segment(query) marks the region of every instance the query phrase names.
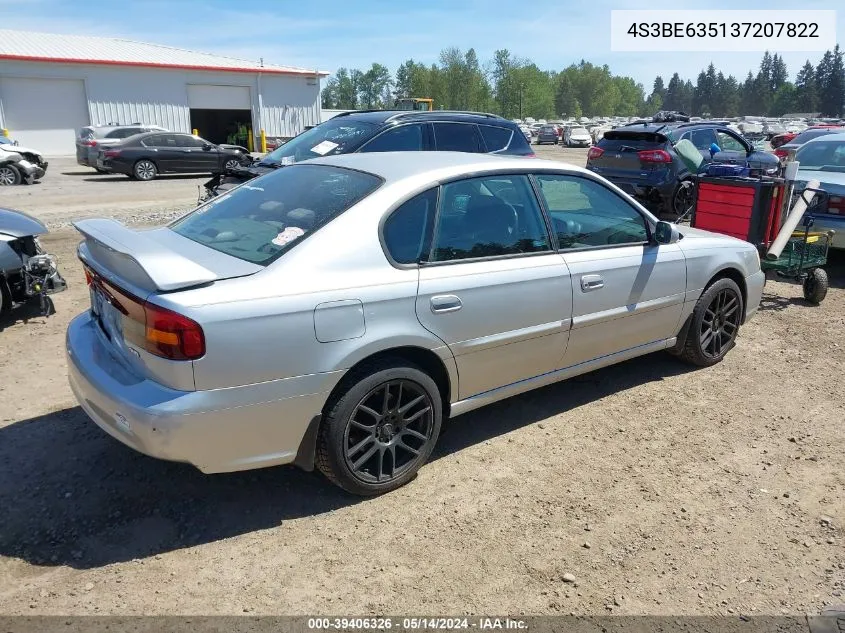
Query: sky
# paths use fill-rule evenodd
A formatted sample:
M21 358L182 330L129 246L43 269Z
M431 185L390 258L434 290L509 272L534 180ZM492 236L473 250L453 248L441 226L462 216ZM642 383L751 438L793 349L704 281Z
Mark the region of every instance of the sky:
M493 0L427 0L420 2L377 0L316 0L309 2L289 0L121 0L0 0L0 28L125 38L272 63L334 72L339 67L367 69L374 61L386 65L391 71L408 58L428 64L437 62L441 50L447 47L474 48L482 64L491 59L495 50L505 48L516 56L529 58L544 70L558 70L584 59L598 65L608 64L614 74L632 76L649 91L656 74L667 80L675 72L694 81L698 73L712 61L718 70L742 78L759 64L762 53L687 52L683 53L633 53L611 52L609 34L611 9L701 9L705 3L682 0L647 0L643 2L543 0L524 2ZM707 0L706 9L797 9L794 0ZM783 53L792 79L807 58L816 64L821 52ZM800 7L810 9L837 9L837 0L801 0ZM837 41L845 44L845 4L837 14Z

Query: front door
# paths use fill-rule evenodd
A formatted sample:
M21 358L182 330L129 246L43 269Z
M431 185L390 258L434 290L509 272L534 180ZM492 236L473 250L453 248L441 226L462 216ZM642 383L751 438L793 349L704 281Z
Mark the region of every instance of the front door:
M461 180L443 185L429 260L421 266L416 311L421 324L446 343L454 354L459 372L459 398L465 398L552 371L558 367L566 349L572 297L568 268L561 255L553 252L547 228L529 179L524 175L497 175Z
M560 250L570 270L573 300L572 329L562 366L566 367L670 338L678 333L686 286L686 265L684 255L677 244L657 245L651 242L649 225L645 216L629 202L604 185L589 178L570 175L543 174L535 176L552 220Z

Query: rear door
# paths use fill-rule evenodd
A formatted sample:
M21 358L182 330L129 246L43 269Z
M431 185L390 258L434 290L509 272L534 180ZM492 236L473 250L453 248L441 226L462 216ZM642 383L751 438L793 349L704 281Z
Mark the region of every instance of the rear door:
M415 123L416 124L400 125L386 130L367 142L357 151L362 152L412 151L422 151L430 148L427 124Z
M554 252L543 216L527 176L510 174L458 180L442 186L430 254L420 270L416 311L420 323L447 344L455 357L460 377L459 398L466 398L557 369L565 351L571 310L571 291L568 268L560 255Z
M143 143L145 147L149 148L151 151L149 158L155 162L158 168L159 172L168 172L179 171L183 160L184 160L184 155L181 151L176 138L177 134L167 133L156 134L146 138Z
M710 148L716 141L716 137L714 131L709 128L689 130L681 136L679 140L684 139L689 140L699 151L705 162L711 162L711 157Z

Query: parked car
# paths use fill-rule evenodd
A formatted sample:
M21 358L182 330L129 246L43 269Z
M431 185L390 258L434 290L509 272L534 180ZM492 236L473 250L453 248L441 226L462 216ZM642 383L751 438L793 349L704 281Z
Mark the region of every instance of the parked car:
M830 230L835 231L831 244L832 248L845 249L845 131L819 136L809 140L797 149L795 157L799 162L799 169L796 179L796 193L802 192L809 180L819 180L820 188L828 194L827 200L807 210L814 218L813 231L824 232Z
M820 126L818 127L811 127L801 133L796 135L789 141L776 147L773 153L781 159L786 159L806 142L812 139L827 135L845 131L845 128L830 126Z
M568 147L589 147L592 143L592 137L585 127L579 126L571 126L564 129L563 139L564 144Z
M536 144L540 145L545 143L549 143L557 145L559 141L559 131L556 125L543 125L537 130Z
M46 226L39 220L19 211L0 208L0 314L39 301L43 315L52 314L52 303L47 296L66 289L66 283L59 272L56 257L44 251L37 236L48 233Z
M100 150L96 163L97 168L106 173L118 173L125 174L135 179L147 181L154 179L157 175L167 173L219 173L252 162L250 158L246 157L237 149L232 149L213 144L197 136L188 134L168 132L149 132L132 136L113 146Z
M43 166L26 159L23 154L19 153L18 147L12 144L0 144L0 186L9 186L21 184L31 184L45 175L46 161L43 162Z
M750 142L725 125L706 121L699 122L659 124L651 123L632 125L605 132L604 137L588 153L587 168L608 179L653 208L659 214L674 218L681 216L692 204L691 174L674 149L674 144L682 139L688 139L699 149L705 162L732 163L747 164L755 173L774 174L779 170L779 159L772 153L756 150ZM722 150L716 154L711 154L710 149L714 143Z
M274 170L303 160L336 154L396 151L455 151L523 156L535 156L528 141L516 123L492 114L446 111L352 111L342 113L292 139L253 164L228 170L226 174L214 178L205 186L212 197L241 183Z
M207 474L293 463L309 470L315 466L346 490L363 496L386 492L408 482L429 457L445 420L507 397L653 351L668 350L696 366L719 363L735 343L741 325L757 311L764 281L755 247L740 240L661 222L619 189L594 173L558 162L451 152L392 152L322 157L269 173L162 228L134 231L109 218L76 222L85 239L78 251L91 286L92 307L71 321L66 336L70 384L81 406L98 426L128 446L152 456L191 463Z
M42 171L39 178L44 176L48 167L48 162L40 151L29 147L21 146L18 141L5 136L0 136L0 146L1 148L21 155L24 160L34 165Z
M77 163L84 166L93 167L98 173L107 173L97 166L97 158L100 150L105 147L109 147L117 144L129 137L138 134L153 131L169 131L161 126L139 124L127 125L87 126L77 131L76 154Z

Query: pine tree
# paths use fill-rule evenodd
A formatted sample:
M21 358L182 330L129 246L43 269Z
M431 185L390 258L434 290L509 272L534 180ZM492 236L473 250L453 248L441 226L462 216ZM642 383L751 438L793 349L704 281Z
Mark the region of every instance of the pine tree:
M796 77L796 97L795 106L797 111L803 113L814 113L818 111L818 92L816 80L815 69L808 59Z

